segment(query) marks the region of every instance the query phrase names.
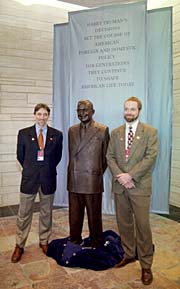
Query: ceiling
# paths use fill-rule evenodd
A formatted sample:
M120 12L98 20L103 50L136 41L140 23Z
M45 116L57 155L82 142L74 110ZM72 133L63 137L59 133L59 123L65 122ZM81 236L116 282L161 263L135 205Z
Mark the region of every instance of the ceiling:
M109 5L118 4L118 3L139 2L136 0L130 0L132 1L126 0L68 0L70 1L66 0L59 0L62 2L71 3L69 4L74 4L90 8L102 6Z
M84 8L95 8L97 7L110 5L123 3L125 4L139 2L143 0L58 0L56 1L61 1L62 4L63 2L69 4L78 5ZM164 7L168 7L173 6L173 4L174 0L145 0L143 1L147 1L147 10L155 9Z

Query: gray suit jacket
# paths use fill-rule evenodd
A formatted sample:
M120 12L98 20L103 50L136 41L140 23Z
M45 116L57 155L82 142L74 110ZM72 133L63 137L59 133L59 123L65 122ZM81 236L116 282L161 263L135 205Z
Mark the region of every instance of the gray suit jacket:
M106 157L107 148L109 140L109 129L105 126L94 121L92 121L90 126L87 130L85 137L80 141L80 124L77 124L71 127L70 128L68 133L69 147L69 155L68 176L67 187L68 191L79 193L85 193L89 194L96 193L102 193L104 189L103 186L103 174L107 166Z
M140 195L151 195L152 171L154 166L158 151L158 138L156 129L146 124L139 122L136 131L128 160L126 162L125 155L125 125L120 126L112 131L111 137L108 148L107 155L107 159L108 165L112 174L113 179L112 184L112 191L115 193L121 193L124 191L124 187L116 180L116 175L123 173L129 173L133 179L136 187L132 189L130 189L133 194Z

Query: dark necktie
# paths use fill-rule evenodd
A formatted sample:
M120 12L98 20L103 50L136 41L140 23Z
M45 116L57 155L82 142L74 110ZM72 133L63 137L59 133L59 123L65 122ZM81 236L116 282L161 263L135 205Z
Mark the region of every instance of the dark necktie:
M38 138L38 143L41 151L42 150L44 149L44 141L42 131L42 129L40 129L40 132Z
M128 147L126 148L130 149L133 142L133 133L132 126L129 126L128 139Z
M80 134L81 140L85 137L86 131L86 126L84 125L82 125L80 130Z

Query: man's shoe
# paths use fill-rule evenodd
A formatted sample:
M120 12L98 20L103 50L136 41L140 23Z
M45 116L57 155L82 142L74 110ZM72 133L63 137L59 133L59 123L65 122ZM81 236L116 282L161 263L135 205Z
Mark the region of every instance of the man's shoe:
M142 269L142 278L141 279L143 284L146 285L150 285L152 283L153 279L153 275L151 269Z
M47 254L48 246L48 244L41 244L40 242L39 246L42 250L45 255Z
M20 261L21 258L23 253L24 253L24 249L19 247L19 245L16 245L15 249L11 257L11 261L12 263L16 263Z
M124 258L124 259L119 262L119 263L115 265L115 268L118 268L123 267L130 263L134 262L137 260L134 258Z

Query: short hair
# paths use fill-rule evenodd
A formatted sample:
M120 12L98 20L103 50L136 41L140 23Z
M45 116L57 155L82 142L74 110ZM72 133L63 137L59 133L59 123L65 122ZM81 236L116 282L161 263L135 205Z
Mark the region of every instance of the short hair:
M35 106L34 110L34 114L35 116L36 112L42 108L46 110L47 110L49 116L50 114L50 109L48 105L43 103L39 103Z
M77 107L82 104L83 104L87 105L88 103L88 105L90 108L90 109L94 110L93 105L93 103L89 100L82 100L78 101Z
M136 98L138 97L132 96L126 100L125 99L125 103L129 101L132 101L137 102L138 107L139 111L142 109L142 101L141 103L140 99Z

